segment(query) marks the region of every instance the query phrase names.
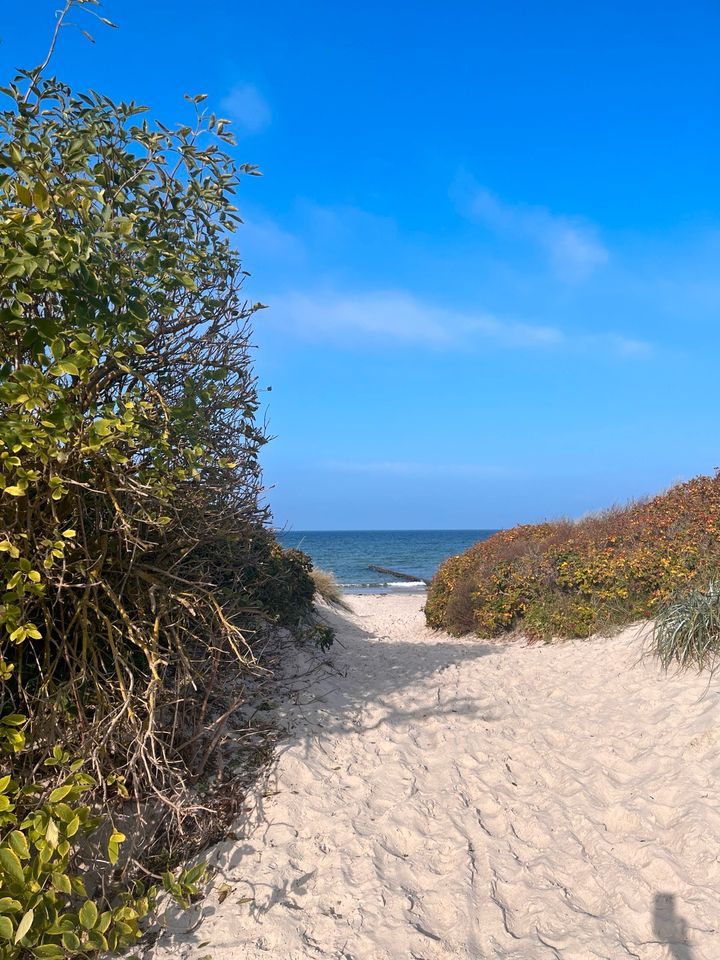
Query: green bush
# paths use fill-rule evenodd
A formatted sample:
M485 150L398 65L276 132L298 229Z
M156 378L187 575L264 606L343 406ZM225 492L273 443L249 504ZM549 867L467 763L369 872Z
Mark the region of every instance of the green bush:
M75 956L126 945L135 939L155 894L112 872L122 835L111 827L109 845L100 851L90 810L101 810L106 829L116 802L156 803L161 831L170 817L185 817L190 785L203 773L219 740L217 721L208 721L206 695L226 669L254 671L253 639L262 623L298 623L311 614L313 589L309 559L281 549L265 528L268 512L261 502L258 451L266 439L256 421L258 398L250 356L250 319L259 305L247 303L241 290L245 274L230 237L240 219L232 200L242 174L255 175L250 165L237 169L227 150L226 122L203 113L202 97L191 98L192 124L173 131L144 119L144 108L85 93L24 73L4 91L10 105L0 116L0 581L0 734L5 748L0 771L0 958ZM181 901L193 894L202 868L164 875L164 888ZM82 879L90 869L101 874L103 895L87 896Z
M245 629L253 613L245 587L247 569L226 570L223 546L250 540L267 516L258 501L258 451L265 439L255 423L257 396L249 355L249 318L253 311L241 295L244 272L228 237L239 219L231 200L239 180L231 159L223 150L223 122L203 115L195 97L195 123L172 132L150 127L135 104L116 104L97 94L74 96L66 86L50 79L33 84L29 96L16 84L7 89L13 107L0 115L0 535L0 574L6 585L0 612L0 675L3 680L0 708L28 715L32 742L45 746L60 734L90 759L96 777L121 766L129 790L139 794L184 775L176 763L187 729L178 731L165 716L170 698L193 685L214 659L232 657L249 667L251 660ZM220 577L229 588L217 594Z
M0 778L0 960L23 960L27 957L42 958L88 957L99 951L116 951L133 945L143 934L142 922L156 906L157 887L114 880L108 873L116 866L124 835L113 827L102 833L105 818L93 814L83 798L94 791L97 782L82 771L83 760L73 760L57 745L31 783L20 784L8 774ZM203 865L181 871L177 877L167 872L163 878L163 888L182 905L198 893L198 882L205 873ZM7 714L0 722L0 754L12 755L24 747L25 717ZM88 892L85 876L93 876L95 889Z
M154 904L155 891L135 887L132 893L117 891L113 905L104 897L90 897L80 869L105 857L108 865L116 864L120 844L126 837L112 828L103 851L92 838L101 821L81 799L96 786L95 781L82 772L82 760L72 761L58 745L44 763L43 771L30 783L21 784L6 773L0 780L0 960L18 960L23 957L62 958L132 945L141 933L139 924ZM25 717L6 714L0 722L0 753L14 755L25 746Z
M291 628L295 627L313 616L314 583L311 576L312 562L309 556L296 549L283 549L269 531L262 531L254 535L252 561L246 585L248 594L270 622Z

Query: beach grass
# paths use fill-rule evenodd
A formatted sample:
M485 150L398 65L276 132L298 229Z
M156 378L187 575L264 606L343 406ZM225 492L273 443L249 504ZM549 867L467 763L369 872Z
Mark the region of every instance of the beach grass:
M336 607L346 610L351 610L343 595L342 590L332 573L318 568L313 568L311 572L311 576L315 586L316 595L329 604Z
M713 580L703 589L695 589L672 599L658 613L655 619L653 638L655 650L661 662L666 669L674 665L684 668L691 666L702 668L715 665L720 651L720 581Z

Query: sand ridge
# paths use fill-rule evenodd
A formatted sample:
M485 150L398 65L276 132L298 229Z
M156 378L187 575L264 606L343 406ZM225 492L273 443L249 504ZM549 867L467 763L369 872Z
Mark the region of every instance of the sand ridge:
M552 960L661 960L717 960L720 953L720 682L699 675L664 676L653 660L642 660L643 633L634 627L615 637L550 645L494 644L432 632L424 626L421 596L350 597L353 613L332 615L340 638L320 670L315 652L298 651L295 671L313 670L310 688L299 687L296 702L275 712L289 733L269 782L259 787L236 837L215 847L209 858L219 870L200 925L190 935L163 935L148 956L252 960L316 958L339 960Z

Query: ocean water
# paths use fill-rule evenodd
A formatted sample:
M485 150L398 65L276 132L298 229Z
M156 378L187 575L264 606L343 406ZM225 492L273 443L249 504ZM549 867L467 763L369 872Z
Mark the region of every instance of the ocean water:
M368 569L369 563L430 580L443 560L465 550L476 542L487 539L495 530L418 531L306 531L278 532L278 539L285 548L296 547L309 554L316 566L332 572L337 580L346 590L358 592L384 592L425 589L422 582L409 583Z

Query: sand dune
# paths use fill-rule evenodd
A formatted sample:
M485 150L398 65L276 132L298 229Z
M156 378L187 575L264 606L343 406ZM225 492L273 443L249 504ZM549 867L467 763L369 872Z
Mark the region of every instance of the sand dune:
M152 957L374 960L437 960L441 958L602 960L717 960L720 954L720 683L702 675L664 676L652 661L641 661L642 635L631 629L616 637L549 646L495 645L433 633L424 627L421 596L350 598L354 613L336 617L342 642L331 651L333 667L314 671L312 684L282 716L290 734L269 783L257 794L236 838L215 847L211 857L219 871L201 923L192 934L161 936ZM315 654L299 653L296 671L311 669Z

